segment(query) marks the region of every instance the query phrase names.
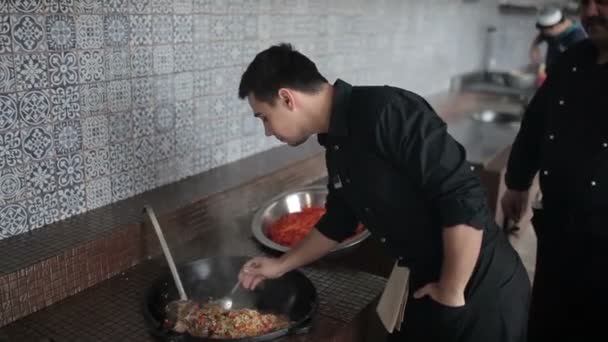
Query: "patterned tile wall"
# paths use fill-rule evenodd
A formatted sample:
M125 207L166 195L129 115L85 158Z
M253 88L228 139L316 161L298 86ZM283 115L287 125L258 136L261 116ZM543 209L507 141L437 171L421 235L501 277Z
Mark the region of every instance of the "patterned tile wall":
M273 147L279 143L264 137L262 128L250 114L246 102L237 100L236 91L240 74L257 51L279 41L288 41L315 60L321 70L332 80L339 76L353 83L396 84L425 94L446 88L451 74L477 68L480 62L484 27L497 17L496 2L467 4L452 0L387 0L381 1L347 0L0 0L0 240L108 204Z

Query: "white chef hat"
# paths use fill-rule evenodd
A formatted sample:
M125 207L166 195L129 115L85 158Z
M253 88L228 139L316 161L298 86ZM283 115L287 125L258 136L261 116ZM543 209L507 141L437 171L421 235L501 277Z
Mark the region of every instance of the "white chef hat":
M536 27L540 29L550 27L555 25L563 21L564 17L562 12L559 8L552 6L546 6L541 9L538 14L537 17Z

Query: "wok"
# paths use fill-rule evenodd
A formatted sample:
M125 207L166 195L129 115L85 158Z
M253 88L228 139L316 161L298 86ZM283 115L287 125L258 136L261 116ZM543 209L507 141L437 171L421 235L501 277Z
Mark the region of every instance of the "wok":
M291 271L280 278L263 281L254 292L241 288L232 295L233 309L248 308L287 316L291 323L287 328L251 338L229 339L218 339L194 337L188 334L179 334L164 326L166 304L179 298L173 279L169 273L159 278L147 289L144 299L144 317L150 329L150 333L159 340L166 341L210 341L269 341L286 335L307 333L310 329L312 317L316 312L318 304L317 292L313 284L305 275L298 271ZM232 257L219 257L195 260L177 267L189 299L203 303L207 302L210 298L217 299L225 295L236 282L240 270L249 257L239 256Z

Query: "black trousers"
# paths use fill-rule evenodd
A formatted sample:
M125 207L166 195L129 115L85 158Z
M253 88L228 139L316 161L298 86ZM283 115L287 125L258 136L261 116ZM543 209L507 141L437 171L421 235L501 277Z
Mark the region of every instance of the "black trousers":
M608 315L604 312L608 306L608 239L580 231L576 231L564 226L564 222L547 217L536 211L533 222L538 241L537 250L537 257L529 321L529 342L550 341L608 341Z
M501 283L489 282L481 288L467 300L467 304L463 307L454 308L445 306L427 297L420 299L409 298L401 331L389 335L386 341L393 342L525 342L530 295L530 280L520 258L516 256L511 272L507 272Z

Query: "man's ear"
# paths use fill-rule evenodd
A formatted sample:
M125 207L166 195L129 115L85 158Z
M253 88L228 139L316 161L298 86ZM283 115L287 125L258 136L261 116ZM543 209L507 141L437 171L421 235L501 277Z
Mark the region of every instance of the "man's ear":
M280 88L278 92L279 101L281 101L283 105L285 105L289 110L293 110L295 106L295 101L293 92L288 89L284 88Z

